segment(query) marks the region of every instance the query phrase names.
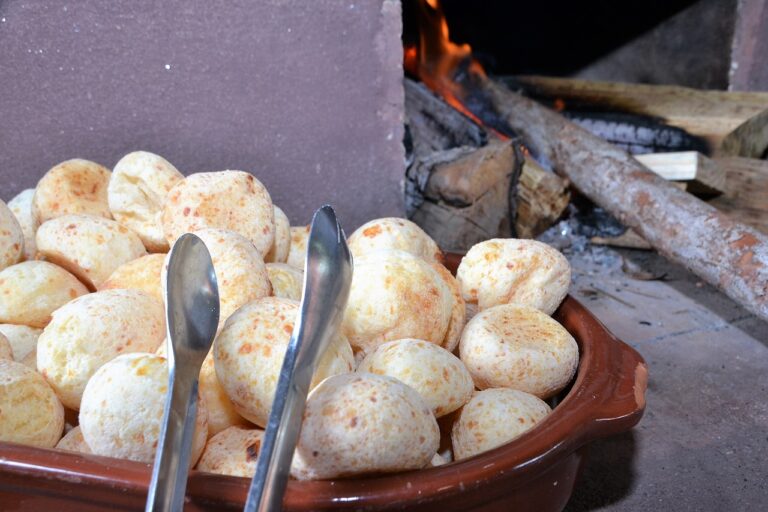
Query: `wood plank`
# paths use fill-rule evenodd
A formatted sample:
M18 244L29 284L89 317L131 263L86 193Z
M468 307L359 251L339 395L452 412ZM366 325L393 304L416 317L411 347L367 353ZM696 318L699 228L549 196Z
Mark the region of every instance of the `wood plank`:
M657 174L670 181L680 181L691 182L685 189L696 195L718 195L725 190L726 175L714 161L695 151L685 151L687 152L657 153L634 155L637 160Z
M684 129L703 138L710 144L714 156L738 156L760 158L768 147L768 93L758 92L735 92L700 90L685 87L619 83L533 76L512 77L511 82L522 85L527 94L535 98L561 99L567 108L569 104L592 104L611 109L661 118L671 125Z
M724 194L709 203L727 213L733 218L768 233L768 161L762 160L733 157L716 159L716 163L725 171L726 179Z

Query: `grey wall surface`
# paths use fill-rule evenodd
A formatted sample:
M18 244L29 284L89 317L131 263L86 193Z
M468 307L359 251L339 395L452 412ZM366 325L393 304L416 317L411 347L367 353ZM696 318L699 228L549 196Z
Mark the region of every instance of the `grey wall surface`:
M402 117L403 113L401 23L399 0L254 0L76 1L0 0L0 197L6 201L21 189L31 187L54 163L71 158L89 158L111 168L123 154L140 148L163 155L184 173L230 169L248 170L261 179L294 224L308 223L313 210L328 201L337 207L348 232L369 218L402 213L401 183L403 178Z

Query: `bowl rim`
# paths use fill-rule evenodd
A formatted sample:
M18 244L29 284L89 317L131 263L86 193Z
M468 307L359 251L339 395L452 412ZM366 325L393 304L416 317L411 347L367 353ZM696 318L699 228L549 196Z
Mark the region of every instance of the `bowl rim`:
M461 493L482 487L490 500L497 494L509 491L508 487L487 485L496 481L514 479L514 485L523 485L592 439L629 430L639 421L644 411L647 370L644 360L636 351L616 338L579 302L568 295L554 315L576 339L581 355L575 381L566 396L543 421L513 441L487 452L442 466L369 478L317 481L289 481L284 506L292 510L315 510L369 507L396 508L405 504L426 503L449 500ZM116 489L122 490L123 499L145 499L151 473L151 464L0 442L0 476L14 478L27 488L62 494L54 485L54 481L76 482L97 487L106 505L112 503ZM243 507L250 479L191 471L187 496L197 502Z

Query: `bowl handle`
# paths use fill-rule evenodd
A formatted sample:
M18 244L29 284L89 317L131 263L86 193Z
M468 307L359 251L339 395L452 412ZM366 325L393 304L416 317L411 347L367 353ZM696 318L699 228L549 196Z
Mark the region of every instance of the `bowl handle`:
M590 380L586 389L595 397L600 397L600 401L587 408L586 427L581 437L583 442L628 431L638 423L644 412L646 402L645 397L648 379L647 365L641 355L635 350L605 330L604 333L611 338L604 346L607 350L593 356L603 359L605 364L597 365L598 370L587 376Z

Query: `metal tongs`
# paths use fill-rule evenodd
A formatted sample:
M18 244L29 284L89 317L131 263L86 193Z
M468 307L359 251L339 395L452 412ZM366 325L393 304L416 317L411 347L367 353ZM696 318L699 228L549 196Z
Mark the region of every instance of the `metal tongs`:
M352 276L352 258L346 243L345 236L331 207L326 205L315 212L309 234L301 308L290 339L278 381L271 412L259 455L255 474L251 483L245 507L246 512L280 511L288 479L290 467L301 426L306 399L314 372L321 357L339 326L349 293Z
M215 336L219 318L219 298L217 282L209 252L200 238L191 234L185 234L178 239L171 250L165 284L166 319L167 323L169 382L162 428L160 433L145 512L181 511L183 507L197 408L199 372Z

